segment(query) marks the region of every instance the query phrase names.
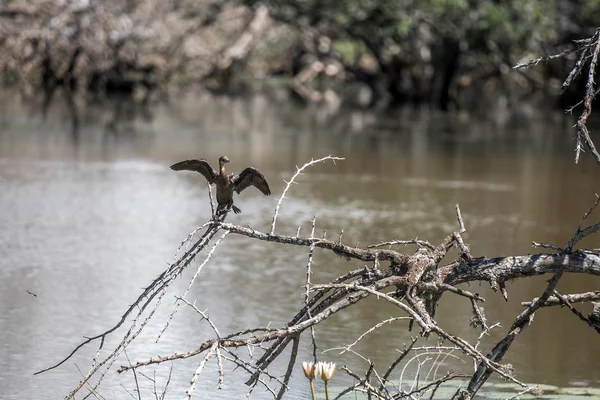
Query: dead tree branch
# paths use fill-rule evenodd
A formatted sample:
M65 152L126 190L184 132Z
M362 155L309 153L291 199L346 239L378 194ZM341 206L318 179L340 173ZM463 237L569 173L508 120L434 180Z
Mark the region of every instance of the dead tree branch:
M593 291L595 292L590 292L578 294L562 295L562 298L571 304L576 303L587 302L591 302L600 300L600 291ZM548 297L546 301L542 305L542 307L560 306L564 305L563 300L554 295ZM522 302L521 304L524 306L530 306L532 302ZM533 299L535 302L538 298Z
M183 241L174 260L164 272L147 287L114 327L85 341L59 363L37 373L44 372L62 365L84 346L94 341L99 341L99 348L88 372L66 399L71 399L81 388L91 384L92 377L99 376L91 390L95 391L110 368L141 333L155 313L169 287L208 245L218 232L223 231L197 269L184 294L177 298L177 303L163 330L168 326L180 303L188 304L208 322L214 335L202 339L195 349L121 365L116 371L123 372L197 356L201 357L185 395L190 398L205 367L214 355L220 386L224 380L223 360L238 366L251 375L246 383L252 387L260 383L276 398L281 398L288 389L298 354L300 339L305 332L314 332L320 323L371 296L380 298L396 306L398 314L376 324L353 342L339 348L354 354L353 346L382 325L404 319L416 323L422 336L434 335L453 346L420 353L427 360L434 356L435 363L460 352L478 364L467 389L461 392L462 398L472 397L493 373L527 388L523 383L516 379L510 367L500 362L517 336L531 324L534 313L542 307L561 304L570 308L578 317L595 328L595 318L586 318L574 309L570 302L597 300L600 296L596 293L559 295L555 288L564 273L577 273L600 276L600 254L593 251L572 248L583 238L598 230L581 227L600 200L586 213L565 249L552 254L539 254L491 258L473 258L463 236L466 230L459 206L455 206L458 227L435 245L425 242L407 241L420 247L415 252L406 254L389 248L348 246L340 242L314 236L315 219L310 237L273 234L278 213L283 199L282 195L275 210L270 234L250 228L224 222L226 214L203 225L204 233L192 243L197 229ZM233 234L265 242L306 247L308 256L304 293L297 312L284 325L277 327L255 327L228 333L221 333L205 313L184 298L220 244ZM486 354L479 350L481 337L498 324L488 325L479 303L484 302L484 297L456 286L467 283L483 282L506 295L505 282L543 274L553 274L541 296L526 304L526 309L516 318L505 337ZM360 377L346 368L347 373L358 380L349 390L363 391L376 398L391 398L422 395L427 390L435 391L444 381L453 378L453 374L446 374L427 387L396 388L394 393L388 378L414 346L414 342L393 362L385 368L382 377L371 363L364 377ZM436 306L445 292L459 296L470 304L482 333L475 344L444 330L435 320ZM313 258L319 251L332 253L349 261L368 262L370 266L361 265L326 283L313 283L311 273L316 266ZM105 340L130 318L134 318L120 343L104 358L99 357ZM279 378L268 370L287 348L290 352L283 377ZM307 167L315 163L337 158L329 156L319 160L314 160L298 168L284 191L284 195L298 175ZM234 353L239 348L247 348L251 358L246 359ZM272 388L265 382L264 377L277 382L278 388ZM457 255L449 258L450 250L457 247ZM429 370L428 375L436 375L437 368ZM309 333L313 346L316 350L314 336ZM190 246L181 256L179 250ZM419 372L424 364L419 360ZM371 383L376 377L378 384Z
M562 91L569 87L575 78L580 75L585 65L589 62L589 71L587 76L585 94L583 100L566 111L571 112L576 107L583 103L583 110L578 119L576 125L576 134L575 163L579 161L580 154L583 150L583 146L586 145L594 157L597 163L600 164L600 154L596 148L590 136L587 126L587 121L592 111L592 103L599 89L596 88L594 77L596 73L600 51L600 29L597 29L593 35L589 38L575 42L577 47L551 56L543 57L523 63L518 64L513 67L514 69L527 68L542 61L550 61L558 58L562 58L574 53L579 53L578 59L562 85Z

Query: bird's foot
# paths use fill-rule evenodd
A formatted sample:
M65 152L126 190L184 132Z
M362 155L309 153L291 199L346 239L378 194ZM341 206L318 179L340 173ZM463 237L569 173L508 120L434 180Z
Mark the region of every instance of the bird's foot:
M217 219L219 219L226 215L229 210L228 208L224 207L218 206L215 211L214 217Z
M232 208L235 214L238 214L242 212L241 209L240 209L234 205L232 205Z

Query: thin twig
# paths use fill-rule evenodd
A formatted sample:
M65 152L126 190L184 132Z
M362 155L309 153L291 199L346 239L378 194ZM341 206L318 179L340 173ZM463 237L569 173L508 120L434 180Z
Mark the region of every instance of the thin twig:
M592 110L592 102L594 98L594 87L595 83L594 78L599 55L600 55L600 41L599 36L600 30L596 30L594 37L594 47L590 63L586 88L586 93L584 99L584 110L579 118L577 122L577 129L578 141L580 141L579 137L581 136L595 158L596 162L600 164L600 153L596 150L595 146L590 137L586 124L589 116ZM575 162L577 163L579 159L579 155L581 150L581 146L577 146L576 151Z
M306 269L306 280L304 298L304 305L307 310L308 319L312 317L309 305L309 301L311 280L311 276L312 272L311 270L313 262L313 256L315 248L314 243L309 247L308 259ZM313 360L316 365L317 362L317 347L315 335L315 330L313 325L310 328L312 345L313 349ZM311 222L312 223L311 234L310 238L313 239L314 237L316 222L316 216L314 216Z
M400 320L410 320L410 317L394 317L379 322L370 328L362 334L352 343L348 345L343 346L341 349L340 355L350 350L361 340L368 335L386 324L390 324L393 322ZM328 349L323 352L326 352L334 349Z
M564 250L559 247L551 244L539 243L532 241L532 247L542 248L551 249L561 252Z
M599 333L600 333L600 327L595 324L587 318L581 313L571 305L567 298L563 296L555 290L554 291L554 296L556 296L561 302L564 305L575 315L581 320L594 329Z
M274 234L276 222L282 202L284 199L286 194L295 180L306 168L311 166L320 162L324 162L331 159L334 163L339 160L344 160L344 158L335 157L330 155L320 159L314 160L314 159L300 167L301 168L296 167L296 171L290 180L286 182L286 186L283 191L281 196L278 201L274 213L270 233L272 235Z
M538 385L536 385L528 388L506 399L507 400L512 400L519 399L520 397L530 393L537 394L542 394L540 393L535 393L537 392L541 391L540 390Z
M293 338L292 348L288 365L286 372L284 376L283 383L281 386L276 398L278 400L282 399L285 393L288 388L289 383L297 357L300 340L299 335L298 335Z
M186 392L186 399L191 400L193 392L194 392L197 381L203 369L207 362L215 353L218 346L218 341L215 341L200 363L198 367L194 373L189 388Z
M137 396L138 400L141 400L141 393L137 376L137 373L134 368L133 370L132 370L136 387ZM131 365L131 362L127 354L127 352L124 352L124 353L129 364Z
M410 352L419 338L415 337L411 339L411 343L401 351L399 355L390 365L384 374L382 378L384 383L388 381L391 374L396 367L406 356ZM379 389L382 390L384 385L382 384Z
M215 218L215 207L213 199L212 190L211 184L207 181L207 183L209 198L211 209L211 214L213 221Z
M600 300L600 291L593 291L579 294L575 294L561 295L565 300L570 303L589 302L596 301ZM545 302L540 306L543 307L557 306L563 304L562 300L555 296L549 296ZM521 305L524 306L529 306L533 303L530 301L528 302L522 302ZM537 302L538 298L532 300Z
M570 49L557 54L546 56L541 57L522 63L516 64L518 65L513 66L513 70L514 69L526 68L537 64L543 61L548 61L564 57L573 53L580 51L582 49L576 48Z
M215 243L207 255L205 259L199 266L191 279L188 284L188 286L182 296L177 298L175 306L162 330L160 332L156 340L157 343L160 339L169 326L174 316L177 312L182 302L185 298L189 292L193 284L203 268L208 262L212 257L216 249L225 238L229 232L225 231L221 236Z
M401 240L387 241L367 246L367 248L375 248L396 245L408 245L412 244L421 247L425 247L431 250L435 250L435 246L428 242L420 240L415 239L413 240Z
M583 223L600 203L600 197L595 193L596 199L594 203L586 213L584 213L573 235L569 241L565 248L565 253L570 253L577 242L581 240L585 237L589 235L594 233L600 229L600 223L594 224L582 230L581 227Z

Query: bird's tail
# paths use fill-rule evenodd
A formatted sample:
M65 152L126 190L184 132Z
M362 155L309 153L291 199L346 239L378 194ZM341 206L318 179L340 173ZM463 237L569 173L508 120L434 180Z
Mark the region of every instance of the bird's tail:
M241 209L240 209L234 205L232 205L232 208L235 214L237 214L241 213Z

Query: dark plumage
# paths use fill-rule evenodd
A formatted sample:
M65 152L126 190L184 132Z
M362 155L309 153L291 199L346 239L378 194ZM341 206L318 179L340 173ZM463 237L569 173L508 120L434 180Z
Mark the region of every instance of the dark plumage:
M170 168L177 171L182 170L186 170L198 172L202 174L210 184L216 184L216 195L218 206L217 211L221 211L231 208L236 214L242 211L233 204L233 192L241 193L245 189L250 186L254 186L258 189L265 195L270 195L271 191L265 178L258 170L253 167L247 167L237 175L232 174L228 175L225 169L225 164L230 162L227 156L221 156L219 159L219 172L215 171L209 162L204 159L185 160L172 165Z

